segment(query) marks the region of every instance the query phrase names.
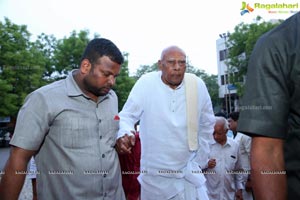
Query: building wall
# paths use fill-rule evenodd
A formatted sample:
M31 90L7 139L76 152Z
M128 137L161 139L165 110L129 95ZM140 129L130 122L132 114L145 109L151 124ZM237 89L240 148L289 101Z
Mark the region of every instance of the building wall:
M219 98L223 98L223 107L225 111L226 109L226 102L227 104L227 109L229 114L230 112L229 105L229 101L231 104L231 111L235 111L238 109L237 106L238 105L237 98L237 91L236 89L230 90L231 87L227 87L230 86L230 81L228 77L228 67L226 64L228 50L226 47L226 38L220 38L216 40L216 53L217 57L218 75L219 94ZM227 99L224 99L226 95Z

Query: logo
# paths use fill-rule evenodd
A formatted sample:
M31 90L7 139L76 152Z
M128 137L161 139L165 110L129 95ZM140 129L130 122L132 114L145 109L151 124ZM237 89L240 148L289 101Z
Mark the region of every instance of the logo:
M298 12L299 10L300 4L298 3L264 3L253 3L251 7L248 2L247 4L244 0L242 3L241 11L240 12L241 16L245 15L247 13L253 12L254 10L259 11L266 12L270 14L293 14Z
M252 12L255 10L253 8L249 6L250 5L245 2L242 2L242 8L240 10L242 11L240 13L242 16L247 13Z

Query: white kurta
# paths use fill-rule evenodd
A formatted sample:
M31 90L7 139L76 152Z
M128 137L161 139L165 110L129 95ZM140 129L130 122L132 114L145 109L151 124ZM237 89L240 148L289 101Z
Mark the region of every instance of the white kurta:
M141 152L141 172L139 180L143 189L161 197L161 199L166 199L170 198L184 190L184 187L187 173L198 181L203 185L205 180L202 174L192 174L187 171L187 164L193 162L189 167L199 171L199 166L204 166L207 161L207 157L209 150L208 142L213 140L212 136L215 120L210 97L203 81L198 78L198 109L198 117L199 127L198 135L199 149L197 153L205 156L196 156L196 152L189 151L187 136L186 105L185 87L183 83L175 89L172 89L161 81L161 71L146 74L139 79L133 88L123 109L120 113L120 129L117 137L122 137L126 132L128 135L133 128L135 123L140 119L140 135L142 151Z
M252 138L244 134L238 132L236 136L234 138L235 141L239 144L241 157L241 164L243 168L244 169L249 171L249 173L251 168L250 165L250 158L251 144ZM246 200L252 200L253 198L252 192L248 192L245 190L243 190L243 199ZM247 181L249 174L245 173L246 179Z
M207 170L205 176L207 180L207 187L209 195L210 200L228 200L235 199L235 193L237 189L245 189L243 184L245 180L244 172L242 171L242 167L240 157L239 145L232 139L227 137L227 142L223 146L215 141L210 144L210 148L211 152L210 153L209 158L213 158L216 159L216 167Z

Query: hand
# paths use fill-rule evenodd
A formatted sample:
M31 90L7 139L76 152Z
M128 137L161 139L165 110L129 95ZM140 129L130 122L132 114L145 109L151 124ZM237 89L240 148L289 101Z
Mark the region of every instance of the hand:
M210 159L208 162L208 168L214 168L216 165L216 159Z
M242 191L242 189L240 189L236 191L235 198L237 200L243 200Z
M119 154L130 154L131 152L132 147L135 145L135 137L134 135L130 135L126 134L125 135L117 140L116 145L116 149Z
M252 184L250 179L248 179L245 185L245 189L247 192L251 192L252 190Z

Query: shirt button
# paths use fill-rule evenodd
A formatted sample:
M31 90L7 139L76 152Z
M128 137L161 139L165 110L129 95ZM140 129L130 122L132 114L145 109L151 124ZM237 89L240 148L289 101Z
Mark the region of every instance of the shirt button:
M102 154L102 158L106 157L105 156L105 154Z
M101 119L97 120L100 122L98 123L101 123Z
M102 139L102 136L98 137L101 139Z
M103 176L105 179L106 175L106 174L104 174Z

